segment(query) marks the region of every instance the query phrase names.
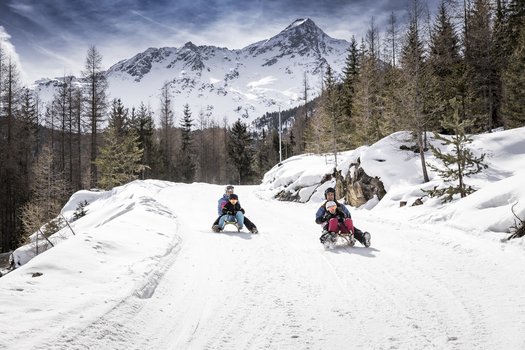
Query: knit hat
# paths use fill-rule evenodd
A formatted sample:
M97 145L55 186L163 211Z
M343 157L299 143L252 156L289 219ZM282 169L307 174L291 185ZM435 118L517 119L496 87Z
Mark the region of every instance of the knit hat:
M238 196L235 194L230 194L229 199L232 200L230 199L234 199L238 200Z
M328 208L338 205L333 201L328 201L325 206L328 210Z

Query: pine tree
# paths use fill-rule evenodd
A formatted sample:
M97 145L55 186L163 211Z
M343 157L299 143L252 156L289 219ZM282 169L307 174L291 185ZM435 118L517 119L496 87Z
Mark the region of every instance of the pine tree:
M134 129L122 135L114 124L107 129L105 138L106 144L100 149L100 153L95 161L101 176L98 181L99 188L110 189L128 182L137 179L145 167L141 162L143 153L143 149L139 148L138 138Z
M128 109L124 107L120 99L114 99L112 103L112 107L109 115L108 124L110 128L114 128L116 131L118 136L121 137L125 135L129 131Z
M336 82L331 67L328 65L326 72L324 83L325 89L322 96L323 102L322 101L323 116L325 120L326 130L322 135L326 140L327 144L330 144L330 148L335 160L335 168L337 165L337 161L338 145L342 137L340 129L342 123L342 119L340 107L338 99L338 92Z
M253 158L252 141L251 137L247 129L247 125L238 119L233 125L229 131L228 136L227 148L230 159L237 173L236 177L239 185L247 183L252 175L252 160Z
M465 115L474 120L474 130L484 130L489 131L501 124L497 107L499 103L498 79L495 62L497 61L493 55L492 44L493 46L492 15L489 0L474 0L472 9L467 14L468 36L465 36L465 74L467 93L466 108Z
M435 84L431 85L431 98L429 111L439 118L435 118L430 122L429 129L437 130L449 100L460 95L459 76L461 76L461 58L459 52L459 41L454 28L444 0L439 5L438 13L435 20L431 34L429 50L428 64L431 76Z
M525 126L525 40L525 25L521 31L518 44L514 52L510 57L508 65L503 77L503 101L502 106L504 121L507 128L512 128Z
M452 154L446 153L430 144L430 147L435 157L443 163L444 169L428 163L428 166L435 171L448 183L457 181L457 184L451 184L445 188L435 188L427 192L430 196L443 197L443 201L447 202L452 200L454 195L457 194L462 198L475 191L471 186L467 186L464 181L467 177L478 173L488 167L483 163L485 154L478 157L474 156L468 145L473 140L465 133L472 125L473 121L469 120L461 120L459 111L460 104L455 98L450 101L454 113L447 116L443 122L443 128L447 130L453 130L454 134L450 138L434 133L435 139L442 141L442 145L447 146L452 146Z
M352 113L359 74L359 52L357 47L357 43L353 35L348 52L348 53L343 71L344 77L342 93L341 99L342 115L341 134L342 132L341 142L343 148L348 148L352 146L350 135L353 132L354 124Z
M183 117L180 123L181 131L181 147L178 156L177 168L182 182L189 183L194 182L196 164L195 164L191 130L193 125L193 121L188 103L183 106Z
M136 112L132 113L132 117L130 121L130 127L135 130L138 136L139 148L144 150L141 163L145 166L143 173L141 175L141 180L153 176L157 176L159 167L161 169L161 158L158 145L155 139L154 134L155 128L153 118L153 114L149 108L147 108L142 102Z

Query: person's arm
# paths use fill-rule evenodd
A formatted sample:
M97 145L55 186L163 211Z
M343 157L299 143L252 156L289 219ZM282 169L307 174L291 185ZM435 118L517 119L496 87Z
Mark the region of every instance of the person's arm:
M338 209L339 209L344 213L345 217L350 218L351 218L351 215L349 211L345 205L339 203L338 205Z
M234 215L234 209L231 203L227 202L222 209L222 215Z
M325 218L326 210L324 206L324 205L320 207L316 213L315 223L320 224L327 220L325 220Z
M225 202L224 204L224 199L222 196L218 201L218 215L222 215L222 210L224 206Z

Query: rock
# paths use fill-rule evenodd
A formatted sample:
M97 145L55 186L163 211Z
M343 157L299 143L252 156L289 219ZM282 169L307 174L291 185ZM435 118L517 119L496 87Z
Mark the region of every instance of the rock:
M385 196L386 192L383 184L378 177L372 177L367 174L360 165L360 159L358 158L356 163L351 164L345 181L340 181L347 186L345 186L345 198L347 203L352 206L358 207L364 204L375 196L380 200ZM352 174L352 168L354 169Z

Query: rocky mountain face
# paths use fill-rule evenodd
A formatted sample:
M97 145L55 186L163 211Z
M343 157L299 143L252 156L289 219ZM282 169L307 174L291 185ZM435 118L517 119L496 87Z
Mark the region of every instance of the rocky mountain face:
M303 103L304 85L305 77L309 88L308 94L310 99L320 93L322 75L328 64L337 72L342 71L349 44L346 40L333 39L326 34L310 19L298 19L272 38L254 43L242 49L234 50L212 46L198 46L190 42L179 48L170 47L158 48L151 48L128 59L120 61L107 70L110 98L120 98L127 107L137 106L142 102L156 110L160 103L160 90L164 84L168 84L173 97L173 109L176 116L182 115L182 106L187 103L195 117L201 113L221 122L225 117L230 123L240 117L252 121L266 113L297 106ZM49 90L52 84L40 80L39 87Z

